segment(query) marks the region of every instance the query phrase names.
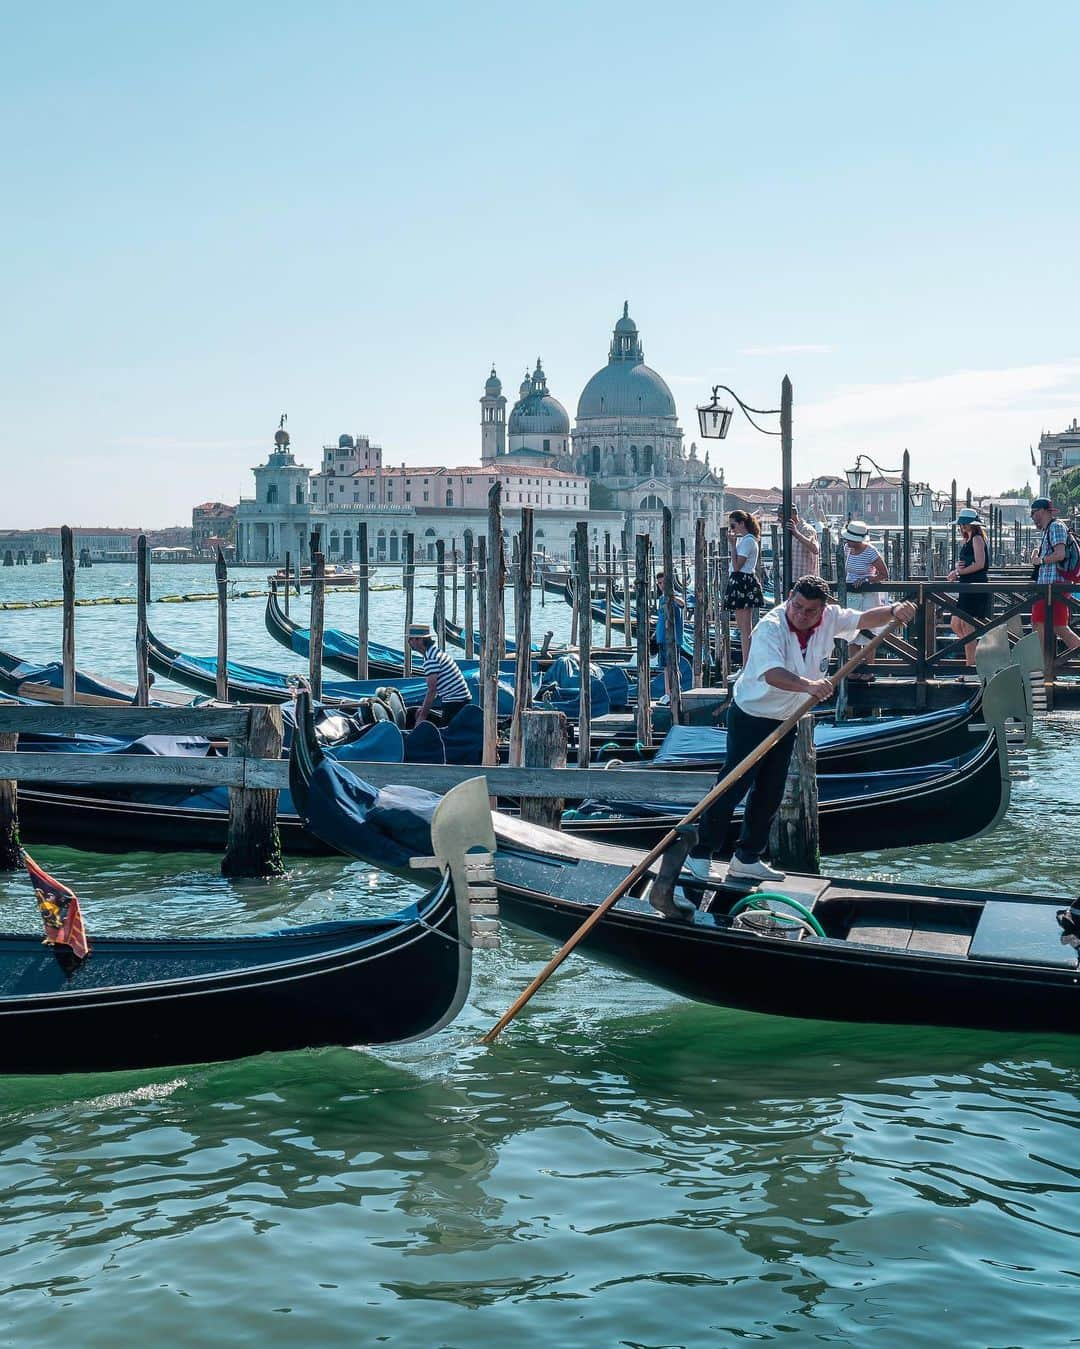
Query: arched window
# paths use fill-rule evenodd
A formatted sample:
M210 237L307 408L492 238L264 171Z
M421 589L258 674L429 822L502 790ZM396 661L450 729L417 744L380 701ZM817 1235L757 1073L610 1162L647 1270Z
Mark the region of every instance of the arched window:
M435 539L436 531L432 528L425 530L425 552L427 562L434 562L436 559L436 546Z
M639 471L639 462L638 447L635 445L631 445L629 450L630 458L631 472L636 475Z
M304 505L304 490L302 485L297 485L295 492L295 503L298 505Z
M662 509L663 504L660 498L654 494L649 494L640 501L639 506L639 510L654 510L658 511Z
M645 446L643 452L643 471L647 474L652 474L654 467L654 454L652 446Z
M447 507L453 507L454 503L454 494L452 490L448 489L445 495L445 503Z
M272 484L268 486L266 494L266 504L270 505L274 505L278 504L278 494L279 490L277 484Z
M399 561L399 540L396 530L391 530L389 541L389 561L394 562Z
M385 561L387 552L387 543L385 529L379 529L377 534L376 545L376 558L380 561Z
M334 528L329 535L329 554L331 558L336 558L340 551L340 536L338 531Z
M601 451L599 446L593 446L591 450L591 471L595 474L599 474L601 467Z

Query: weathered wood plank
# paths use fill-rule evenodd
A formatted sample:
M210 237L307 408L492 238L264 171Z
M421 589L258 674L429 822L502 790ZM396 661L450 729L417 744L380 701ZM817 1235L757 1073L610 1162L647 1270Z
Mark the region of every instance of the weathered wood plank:
M98 735L119 737L151 735L201 735L213 739L226 739L245 733L248 725L247 709L217 708L161 708L61 706L33 707L0 703L0 732L20 732L69 736L82 735Z
M202 759L158 757L142 755L57 754L29 752L0 753L0 778L28 782L98 786L119 783L138 785L214 786L221 785L236 787L245 786L244 759L216 757Z

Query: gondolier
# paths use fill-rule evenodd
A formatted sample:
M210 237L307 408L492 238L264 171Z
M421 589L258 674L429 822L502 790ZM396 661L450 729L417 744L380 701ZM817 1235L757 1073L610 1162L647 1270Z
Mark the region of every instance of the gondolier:
M721 776L736 766L811 695L823 702L835 691L827 675L835 640L853 638L860 628L883 627L895 618L908 623L915 615L915 606L904 601L867 610L844 608L832 603L826 581L808 575L797 580L786 602L768 611L755 627L749 659L736 684L728 716L726 762ZM709 808L701 818L698 840L687 862L691 870L703 878L723 879L723 869L715 867L736 805L749 792L739 840L726 873L728 880L755 882L783 880L784 874L762 860L772 822L781 802L795 734L793 729L745 776Z
M436 712L439 723L445 726L464 707L472 701L468 685L458 665L445 651L436 645L429 624L414 623L409 626L407 636L410 648L423 657L422 672L427 681L427 690L424 700L416 715L416 725L428 719Z

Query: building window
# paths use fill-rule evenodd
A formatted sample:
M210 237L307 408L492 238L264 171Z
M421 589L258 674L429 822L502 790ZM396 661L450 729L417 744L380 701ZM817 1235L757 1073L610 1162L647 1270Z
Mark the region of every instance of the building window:
M543 451L550 451L550 439L543 439Z
M451 507L454 505L454 495L452 490L447 490L445 496L445 502L446 506Z
M266 497L266 504L275 506L278 502L278 485L272 484L267 488Z
M465 479L466 484L472 485L474 479L470 476Z
M357 491L353 493L353 503L359 503L360 499L360 493Z
M423 502L429 502L430 493L426 490L423 494Z
M411 491L405 491L405 503L411 502L412 496Z

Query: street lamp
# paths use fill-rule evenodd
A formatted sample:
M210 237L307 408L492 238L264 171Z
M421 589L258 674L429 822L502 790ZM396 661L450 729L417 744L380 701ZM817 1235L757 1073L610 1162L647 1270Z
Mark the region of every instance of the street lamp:
M903 543L903 565L904 579L910 579L910 506L921 507L925 501L925 492L929 490L927 485L918 482L913 491L910 479L910 453L905 449L903 453L902 466L899 471L883 469L868 454L859 453L853 468L845 471L845 476L851 490L866 491L870 481L870 470L863 467L863 459L883 476L899 473L901 482Z
M779 409L757 409L746 404L730 387L719 384L712 386L710 403L697 406L700 433L705 438L725 439L733 417L733 409L720 405L718 394L721 390L731 397L754 428L763 434L782 437L782 493L781 522L785 532L792 517L792 415L793 393L790 379L785 374L781 388L781 405ZM790 548L785 544L783 556L782 587L786 595L792 583ZM781 428L776 432L763 427L754 420L755 416L768 416L779 415Z

